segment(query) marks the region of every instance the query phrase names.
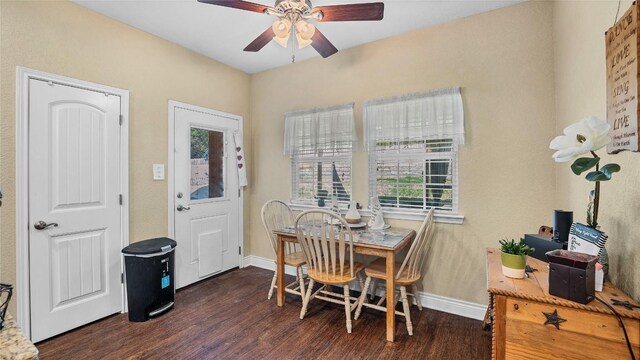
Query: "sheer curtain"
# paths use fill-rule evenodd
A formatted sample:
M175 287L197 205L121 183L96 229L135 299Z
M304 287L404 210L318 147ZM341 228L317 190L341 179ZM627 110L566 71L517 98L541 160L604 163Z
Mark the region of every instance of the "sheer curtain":
M343 105L285 113L284 154L291 156L297 153L316 153L320 150L327 152L339 152L346 149L355 150L357 141L354 117L354 103Z
M365 150L369 152L375 151L378 144L385 142L398 142L415 140L452 139L458 144L464 144L464 119L462 99L459 86L426 92L410 94L394 97L365 101L363 110L364 122L364 138Z

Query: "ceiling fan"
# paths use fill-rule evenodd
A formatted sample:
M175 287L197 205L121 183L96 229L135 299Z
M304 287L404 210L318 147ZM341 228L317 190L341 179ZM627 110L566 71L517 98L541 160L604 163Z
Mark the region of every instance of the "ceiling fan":
M335 47L309 20L322 22L337 21L377 21L382 20L384 13L384 6L383 2L338 5L313 7L310 0L276 0L273 7L263 5L240 0L198 0L199 2L267 14L278 17L274 24L266 30L247 46L243 51L257 52L273 39L283 47L287 47L289 41L295 39L300 49L310 45L324 58L333 55L338 51Z

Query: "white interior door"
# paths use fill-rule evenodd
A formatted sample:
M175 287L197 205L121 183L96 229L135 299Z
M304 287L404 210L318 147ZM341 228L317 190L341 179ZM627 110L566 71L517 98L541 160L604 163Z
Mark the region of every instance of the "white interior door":
M178 288L188 285L212 275L239 266L239 191L233 137L233 132L239 129L239 117L223 114L213 111L200 111L179 107L173 107L175 153L173 166L174 186L174 236L178 244L176 250L176 262L177 266L176 283Z
M122 304L121 265L122 228L120 197L120 140L120 96L31 79L29 85L29 247L31 329L32 341L39 341L114 313L120 312Z

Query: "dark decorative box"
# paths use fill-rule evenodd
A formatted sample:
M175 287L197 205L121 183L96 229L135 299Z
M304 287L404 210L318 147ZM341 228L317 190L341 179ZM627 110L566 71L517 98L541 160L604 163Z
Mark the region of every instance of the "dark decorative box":
M587 304L595 298L595 265L598 260L597 256L590 255L566 250L555 250L545 253L549 262L549 294L556 296L583 304Z

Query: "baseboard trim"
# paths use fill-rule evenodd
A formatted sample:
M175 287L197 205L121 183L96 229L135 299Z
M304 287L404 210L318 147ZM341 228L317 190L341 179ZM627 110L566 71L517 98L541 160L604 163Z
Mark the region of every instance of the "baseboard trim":
M427 308L448 313L478 320L483 320L487 307L486 305L466 301L442 296L425 292L419 292L422 305ZM253 266L274 271L276 267L274 260L253 255L244 257L244 267ZM285 274L296 276L296 268L289 266L285 266ZM359 290L359 284L354 284L355 290Z
M276 269L276 264L274 260L262 257L251 255L244 257L244 267L251 266L259 267L260 268L275 271ZM285 273L288 275L296 276L296 268L285 264Z

